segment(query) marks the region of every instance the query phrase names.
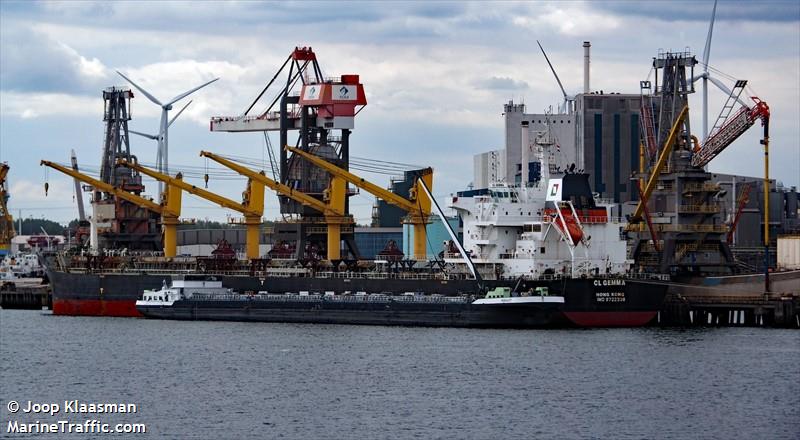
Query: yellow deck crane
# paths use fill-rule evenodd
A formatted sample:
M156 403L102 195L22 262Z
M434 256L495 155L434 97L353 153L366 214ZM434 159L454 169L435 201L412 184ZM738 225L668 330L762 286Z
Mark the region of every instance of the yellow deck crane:
M95 190L108 193L141 207L160 214L163 227L163 247L165 257L174 257L177 253L177 227L181 210L181 203L182 193L180 188L175 186L167 186L164 191L161 204L157 203L86 175L72 169L43 159L40 164L54 169L72 177L77 180L92 186Z
M653 168L646 185L640 195L640 199L628 225L630 231L634 224L641 222L642 216L645 210L644 204L646 203L656 186L660 173L668 161L670 155L684 120L688 114L688 106L684 106L674 123L666 139L660 155L656 163Z
M333 176L330 186L325 192L323 201L298 191L267 177L263 172L257 172L211 152L201 151L200 155L208 158L236 172L260 183L280 194L319 211L324 215L327 226L327 257L329 261L339 260L341 256L341 226L353 223L352 217L345 214L346 181L340 177Z
M13 219L6 205L6 200L8 196L6 188L6 178L10 167L5 163L1 163L0 166L0 254L9 253L11 240L15 233Z
M259 257L259 249L260 231L264 206L264 184L249 178L247 188L243 195L243 202L241 203L235 201L200 188L185 182L181 179L180 174L175 178L144 167L137 163L120 160L117 164L128 167L162 182L168 185L198 196L224 207L244 214L246 229L246 255L248 259L255 259Z
M286 145L285 150L297 154L317 166L329 172L332 176L340 178L374 195L379 198L408 212L408 215L403 222L413 225L414 236L413 251L413 258L417 260L427 260L427 244L426 225L429 221L431 209L431 200L424 196L425 192L422 187L422 181L430 190L433 180L433 171L430 167L422 170L412 188L409 198L404 198L347 171L321 158L296 148Z

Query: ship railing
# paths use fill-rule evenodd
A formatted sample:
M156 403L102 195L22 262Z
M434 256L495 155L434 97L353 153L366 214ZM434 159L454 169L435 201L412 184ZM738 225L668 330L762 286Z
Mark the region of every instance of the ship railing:
M724 233L728 231L728 227L724 225L698 224L654 224L653 227L658 232L694 232L717 233ZM631 230L643 232L649 231L648 226L643 223L631 225Z
M582 224L598 224L613 223L615 222L620 223L624 220L620 217L600 216L579 216L579 219ZM551 216L543 216L540 221L544 223L556 223L556 218Z
M609 274L591 275L591 278L596 279L610 279L623 280L628 279L645 280L666 281L670 281L670 275L646 272L629 272L624 274ZM586 278L585 277L577 276L574 277L569 274L541 274L533 280L552 281ZM507 280L511 281L520 279L516 276L501 276L500 280Z
M720 211L720 205L716 203L712 203L708 204L688 205L681 205L678 207L678 211L684 213L715 213Z
M683 186L683 192L715 192L721 189L720 185L716 183L688 183Z
M474 299L468 295L453 296L416 294L412 295L403 295L376 293L364 294L332 295L324 295L318 292L307 294L299 294L295 293L285 294L272 294L268 293L250 294L230 294L196 293L193 298L206 301L243 301L300 302L318 302L361 303L379 302L383 303L390 302L441 303L465 303L470 302Z
M436 274L409 272L318 272L316 276L321 278L338 279L397 279L420 280L438 279L443 278L440 274Z

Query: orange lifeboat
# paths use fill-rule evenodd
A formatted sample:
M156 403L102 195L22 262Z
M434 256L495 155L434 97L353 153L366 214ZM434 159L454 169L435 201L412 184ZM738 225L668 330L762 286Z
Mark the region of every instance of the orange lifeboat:
M583 237L583 232L577 221L570 210L562 210L562 214L566 223L567 228L567 232L571 238L574 243L579 243Z

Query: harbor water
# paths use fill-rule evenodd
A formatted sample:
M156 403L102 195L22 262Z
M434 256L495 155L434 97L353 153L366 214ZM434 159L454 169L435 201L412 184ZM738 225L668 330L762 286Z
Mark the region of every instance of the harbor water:
M800 437L800 331L752 328L536 330L531 331L213 322L184 322L118 318L52 316L47 311L0 310L0 420L3 436L14 438L102 438L107 435L7 434L8 421L49 423L64 418L79 422L89 417L110 423L145 423L147 434L134 437L200 439L269 438L304 439L407 438L512 439L654 438L669 439L710 438L796 439ZM8 402L63 402L77 399L82 402L135 403L136 414L63 414L9 412Z

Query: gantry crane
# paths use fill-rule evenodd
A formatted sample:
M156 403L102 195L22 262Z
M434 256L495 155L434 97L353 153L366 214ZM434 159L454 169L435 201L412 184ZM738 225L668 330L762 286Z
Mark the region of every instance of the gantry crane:
M146 198L91 177L72 169L43 159L39 165L47 166L92 186L96 192L104 192L160 215L163 228L163 248L165 257L174 257L177 253L177 227L181 210L181 202L182 194L180 188L175 186L167 186L163 192L161 205Z
M8 194L6 188L6 178L10 167L5 163L1 163L0 166L0 255L9 252L10 248L11 239L15 234L13 219L7 207Z
M264 185L256 180L248 179L247 189L243 194L242 204L238 202L197 187L183 181L180 174L174 178L144 167L135 162L119 161L118 164L132 169L149 176L168 185L198 196L224 207L244 214L246 229L246 255L248 259L256 259L260 256L259 249L260 231L264 206Z
M428 189L432 188L433 171L430 167L420 171L416 181L408 198L404 198L347 171L321 158L309 153L287 145L285 149L307 160L325 170L333 176L338 177L408 212L408 216L403 221L412 225L414 233L413 258L417 260L427 259L427 245L426 225L429 221L431 210L431 199L424 196L425 192L421 186L423 181Z
M205 151L201 151L200 155L208 158L240 174L257 181L281 195L289 198L301 204L312 208L320 212L324 215L327 226L327 258L333 263L341 258L341 226L354 224L352 217L345 214L346 181L337 175L332 177L330 186L326 192L323 201L296 190L288 186L266 177L264 173L254 171L218 155Z

